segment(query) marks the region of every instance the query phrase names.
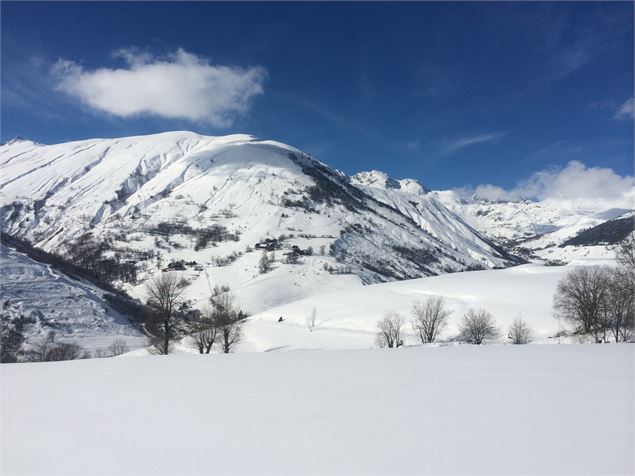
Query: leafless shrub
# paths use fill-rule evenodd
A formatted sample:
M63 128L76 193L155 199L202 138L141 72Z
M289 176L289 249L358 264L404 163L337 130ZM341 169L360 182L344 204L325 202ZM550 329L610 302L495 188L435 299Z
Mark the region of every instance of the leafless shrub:
M468 343L478 345L482 344L485 340L495 339L499 334L494 317L488 311L481 309L477 310L469 309L463 317L460 325L459 332L460 339Z
M443 298L439 296L435 296L429 298L424 301L415 303L412 309L413 318L412 325L413 332L418 336L422 343L433 343L441 331L446 327L448 319L452 312L445 307L445 302Z
M128 345L124 339L119 338L115 340L109 345L108 350L111 356L118 356L123 354L129 351Z
M395 348L403 345L402 333L402 329L404 325L404 320L402 316L395 312L389 312L384 315L384 318L377 323L378 331L376 335L376 343L381 348Z
M533 333L526 321L525 321L520 314L513 322L510 326L508 338L509 338L512 344L528 344L533 338Z
M50 348L48 352L47 351L46 361L63 361L90 358L90 354L87 350L75 343L60 343Z

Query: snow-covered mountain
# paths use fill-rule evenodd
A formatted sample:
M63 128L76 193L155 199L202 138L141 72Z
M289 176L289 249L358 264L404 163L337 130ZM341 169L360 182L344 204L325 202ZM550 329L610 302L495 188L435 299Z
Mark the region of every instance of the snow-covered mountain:
M593 258L606 259L614 254L606 244L588 245L566 245L580 233L619 217L631 217L631 231L633 222L632 213L635 203L635 189L623 197L611 200L549 199L538 201L527 200L494 202L472 197L467 198L455 191L437 191L431 192L435 198L460 215L465 221L514 253L529 259L537 259L550 261L569 262L576 259Z
M246 303L248 311L258 311L321 291L336 290L344 286L413 278L474 268L506 267L518 260L488 240L414 180L394 181L384 176L384 187L375 187L381 175L375 172L350 178L290 146L245 135L210 137L187 132L173 132L153 135L115 139L94 139L47 146L20 139L0 147L0 225L3 232L25 239L40 248L72 256L76 261L91 260L112 265L115 279L121 278L134 294L135 285L175 261L195 262L183 271L193 283L190 289L193 299L207 295L211 284L226 281L236 288L253 288L249 295L260 295ZM260 274L257 267L262 253L250 250L267 238L280 240L269 248L278 248L272 272ZM283 255L291 253L293 244L303 251L297 264L286 263Z
M100 269L105 277L137 298L145 299L144 281L166 269L174 269L190 282L186 295L196 307L208 298L213 285L229 282L241 307L251 314L271 310L274 327L279 306L334 292L357 292L362 285L415 278L464 270L506 267L520 262L495 242L528 256L557 260L594 257L605 258L612 254L593 231L594 242L570 240L582 231L629 213L629 201L581 203L550 201L490 202L466 197L455 191L432 191L414 179L396 180L379 171L362 172L349 177L290 146L245 135L210 137L187 132L170 133L115 139L95 139L47 146L19 138L0 147L0 230L43 249L65 255L80 266ZM134 339L138 334L103 303L103 292L74 281L11 250L4 253L1 279L12 284L11 306L30 315L28 307L47 308L37 296L20 296L15 287L26 286L25 275L39 275L37 288L48 294L86 296L75 310L62 306L61 314L45 311L34 335L53 324L68 323L62 337L91 337L90 326L104 327L103 337L128 333ZM268 328L251 332L248 341L269 345ZM265 274L259 266L264 252L274 262ZM412 298L404 295L402 306L408 307ZM302 316L309 311L307 305L300 305ZM616 230L612 223L598 229ZM124 324L111 333L113 323ZM364 324L371 329L374 318Z
M606 223L605 229L610 229L609 222L623 217L622 230L629 227L632 232L634 223L633 212L635 205L635 189L619 199L586 200L580 199L550 199L539 201L526 200L494 202L466 194L458 190L431 191L414 179L394 180L379 170L357 173L351 178L352 182L383 203L388 204L419 223L421 227L434 234L436 230L427 229L426 213L431 209L430 204L440 203L454 212L466 223L490 239L517 255L529 259L566 262L582 258L610 258L613 253L608 245L612 244L618 234L605 240L600 239L593 243L574 240L577 235ZM451 229L454 225L448 222L445 229Z

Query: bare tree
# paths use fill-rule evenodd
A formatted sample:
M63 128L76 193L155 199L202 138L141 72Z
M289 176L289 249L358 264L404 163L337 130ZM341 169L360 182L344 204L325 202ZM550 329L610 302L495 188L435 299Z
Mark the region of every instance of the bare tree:
M508 338L511 340L512 344L527 344L532 341L533 337L533 333L527 322L523 319L520 313L517 318L513 322L510 326L509 331Z
M178 322L179 311L183 309L183 305L182 294L189 283L185 280L177 277L176 273L171 272L162 274L150 280L145 287L148 298L148 305L153 311L151 318L158 324L156 331L158 335L151 341L158 354L167 355L170 351L170 340L177 337L179 328Z
M214 318L218 329L222 351L225 353L230 353L240 341L242 336L242 325L245 318L244 314L234 306L229 286L225 285L215 287L211 299L214 314Z
M119 338L115 340L109 345L108 349L110 356L118 356L123 354L129 351L128 345L124 339Z
M317 314L317 310L315 306L314 306L311 311L311 312L307 317L306 321L307 327L311 333L315 328Z
M218 326L216 313L213 307L209 305L204 307L200 316L193 321L192 332L193 330L192 338L195 346L201 354L209 354L218 337Z
M603 310L606 316L603 323L608 327L613 335L615 342L626 342L630 340L633 334L633 328L635 312L635 274L625 266L621 266L609 270L607 298Z
M402 333L402 329L404 325L404 320L402 316L395 312L389 312L384 315L384 318L377 323L378 331L376 335L376 342L380 348L395 348L403 345Z
M270 258L266 251L263 251L263 252L258 265L259 272L262 274L269 272L272 268L273 259Z
M618 268L612 271L609 280L610 284L609 295L607 301L607 309L610 314L610 327L616 342L622 341L627 343L633 336L633 331L635 315L635 233L630 233L628 237L618 244L615 250L616 259L618 263Z
M460 339L468 343L478 345L482 344L486 340L494 339L500 335L494 318L492 314L487 311L482 309L477 310L469 309L463 317L459 329L459 333Z
M614 249L617 261L619 265L629 269L633 272L635 272L635 233L631 233L629 236L616 245L615 249Z
M443 298L439 296L435 296L429 298L424 301L415 303L412 309L413 318L412 325L413 332L418 336L422 343L433 343L441 331L446 327L448 319L453 312L445 308L445 302Z
M595 338L599 342L606 331L606 315L604 311L609 285L608 274L606 268L601 266L581 266L573 269L559 282L554 300L554 308L557 314L574 325L574 332L581 334L592 334Z

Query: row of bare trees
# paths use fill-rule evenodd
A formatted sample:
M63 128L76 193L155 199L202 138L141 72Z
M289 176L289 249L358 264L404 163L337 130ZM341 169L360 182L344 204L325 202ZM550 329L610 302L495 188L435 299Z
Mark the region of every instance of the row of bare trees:
M152 335L151 344L154 352L161 355L172 353L174 341L187 337L187 341L202 354L209 354L216 343L224 354L232 352L241 339L243 325L246 315L234 304L230 288L225 285L215 287L208 303L200 312L190 309L182 294L189 283L183 279L179 279L176 273L163 273L149 281L146 285L150 315L146 323L146 331Z
M449 318L452 313L447 307L443 298L439 296L434 296L422 301L413 304L412 313L411 327L414 334L422 344L426 344L435 342L448 323ZM459 332L455 340L472 344L479 345L487 341L495 339L500 335L500 331L492 314L482 309L468 309L462 318L459 328ZM403 316L395 312L388 312L377 324L376 342L379 347L395 348L404 345L404 329L406 322ZM532 340L533 334L529 326L519 315L509 328L508 338L514 344L526 344Z

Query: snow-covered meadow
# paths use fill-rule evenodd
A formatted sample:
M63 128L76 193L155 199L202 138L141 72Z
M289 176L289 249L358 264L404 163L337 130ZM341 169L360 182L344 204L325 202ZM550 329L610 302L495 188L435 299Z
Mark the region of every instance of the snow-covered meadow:
M595 263L586 261L574 263L569 266L546 266L538 264L528 264L502 270L473 271L405 281L350 288L342 291L320 294L268 310L251 317L246 326L246 339L241 346L241 350L262 351L273 349L327 349L368 348L375 345L376 324L386 312L398 312L409 322L413 304L432 296L442 296L452 312L447 327L440 337L441 341L452 339L457 333L462 316L470 308L482 308L493 314L500 330L499 343L507 342L507 330L514 319L521 316L534 331L534 341L540 343L565 343L557 335L566 329L566 323L556 318L553 311L553 298L559 281L577 265ZM316 327L310 332L306 322L314 308L316 312ZM417 344L416 337L409 335L405 344ZM597 265L611 261L596 261ZM409 326L405 325L406 333L410 332ZM283 317L283 322L278 322L279 317Z
M2 389L2 473L116 474L267 473L509 473L633 474L633 345L587 345L415 347L386 350L315 351L201 356L195 355L137 358L133 357L37 364L8 364L0 366Z

